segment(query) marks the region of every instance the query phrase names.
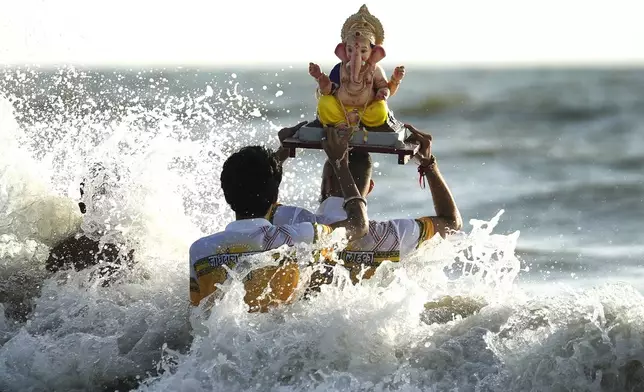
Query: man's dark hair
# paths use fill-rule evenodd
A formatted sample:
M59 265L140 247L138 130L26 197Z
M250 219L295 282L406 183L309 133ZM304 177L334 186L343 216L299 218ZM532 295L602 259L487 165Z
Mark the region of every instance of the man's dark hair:
M262 217L267 213L273 203L277 201L279 188L282 178L282 168L275 156L274 152L262 146L246 146L230 156L224 163L220 178L222 188L226 201L237 214L244 217Z

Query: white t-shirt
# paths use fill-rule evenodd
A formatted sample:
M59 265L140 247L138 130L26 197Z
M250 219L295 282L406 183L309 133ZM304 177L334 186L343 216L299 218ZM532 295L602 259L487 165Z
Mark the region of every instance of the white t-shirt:
M190 258L190 297L192 305L197 305L203 299L217 290L215 284L223 283L227 277L227 272L223 265L227 265L230 269L237 264L241 257L278 248L283 245L292 246L299 243L315 243L321 236L332 232L331 228L325 225L309 222L292 225L274 226L267 220L263 218L238 220L228 224L224 231L202 238L193 243L189 252Z
M345 250L339 253L339 257L344 261L347 268L351 270L353 276L360 272L361 266L370 267L376 267L385 260L396 262L414 250L425 241L433 237L436 233L432 221L428 216L416 219L397 219L385 221L370 221L367 235L349 243ZM311 222L327 225L348 218L342 206L344 199L339 197L328 197L320 205L315 215L298 207L279 205L272 209L268 217L275 225L291 224L296 221L302 222L306 219ZM367 272L364 277L368 278L372 275L375 268L371 268L371 272Z

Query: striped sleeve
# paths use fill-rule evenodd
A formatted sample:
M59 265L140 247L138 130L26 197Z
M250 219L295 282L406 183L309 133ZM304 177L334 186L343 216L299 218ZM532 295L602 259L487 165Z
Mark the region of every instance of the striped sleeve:
M433 222L428 216L416 219L396 219L389 222L394 226L399 237L399 244L401 257L412 252L420 246L424 242L433 237L435 233Z

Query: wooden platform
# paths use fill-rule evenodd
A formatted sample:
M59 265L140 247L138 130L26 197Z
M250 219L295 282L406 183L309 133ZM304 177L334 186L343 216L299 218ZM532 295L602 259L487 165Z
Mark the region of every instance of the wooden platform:
M368 152L390 154L398 155L398 164L406 164L417 152L420 146L418 144L404 143L404 147L400 148L388 146L382 146L366 144L351 144L350 147L355 150ZM303 141L296 138L287 138L282 143L282 147L289 149L289 157L296 157L296 148L311 149L322 149L321 141Z

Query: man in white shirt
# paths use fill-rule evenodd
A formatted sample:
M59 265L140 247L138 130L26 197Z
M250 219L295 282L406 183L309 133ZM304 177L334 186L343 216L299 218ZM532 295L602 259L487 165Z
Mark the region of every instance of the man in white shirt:
M363 279L371 277L379 264L386 260L397 262L437 233L444 237L450 230L460 230L462 226L462 219L450 190L440 172L434 156L431 152L431 136L418 131L414 126L404 125L411 131L414 139L420 143L418 156L420 164L418 171L428 182L436 215L413 219L397 219L386 221L369 221L369 232L364 237L350 241L349 245L339 255L351 273L354 283L364 266L368 268L364 273ZM337 181L332 176L333 167L327 159L323 169L321 191L321 203L316 213L293 206L284 206L277 204L269 211L268 219L277 225L281 225L307 221L326 224L345 219L346 215L341 208L342 203L341 190ZM363 197L367 197L375 185L372 179L372 162L368 153L355 151L350 151L349 156L349 167L358 188ZM280 141L292 135L303 124L299 124L294 128L285 128L278 134Z
M314 244L320 237L339 227L345 228L347 237L354 240L363 237L367 231L366 202L359 192L349 171L348 160L348 139L340 138L334 130L328 129L323 145L328 159L338 163L333 169L333 177L337 180L343 196L343 207L346 211L346 218L328 225L306 222L293 225L273 226L265 217L273 204L277 201L282 175L282 166L275 153L261 146L248 146L231 155L224 164L220 179L226 201L235 212L236 220L228 225L225 230L202 238L193 243L190 249L190 301L195 306L218 289L216 285L224 282L228 276L225 266L232 268L245 256L278 248L284 245L291 246L301 243ZM250 307L250 311L265 311L271 306L290 301L299 280L299 269L296 263L289 262L273 267L266 267L252 271L245 281L246 292L245 301Z

